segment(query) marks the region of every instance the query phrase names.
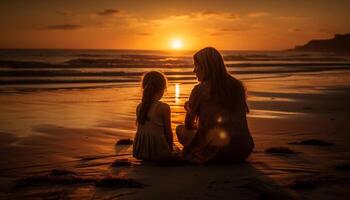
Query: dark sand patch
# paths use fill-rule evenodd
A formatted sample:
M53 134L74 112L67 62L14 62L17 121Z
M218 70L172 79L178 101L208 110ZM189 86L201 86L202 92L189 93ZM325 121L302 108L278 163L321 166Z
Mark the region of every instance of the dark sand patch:
M247 179L243 179L238 182L233 180L228 179L220 181L211 181L208 186L208 189L216 191L220 191L220 188L224 188L228 186L231 186L231 188L237 190L237 188L240 193L250 193L250 196L251 195L249 199L267 200L274 200L287 199L285 200L295 199L295 197L291 194L277 185L265 180L265 181L261 180L258 178L245 178Z
M133 154L127 153L123 154L119 154L107 155L96 155L98 156L94 155L90 156L76 157L82 162L90 161L95 160L108 158L115 157L127 156L131 156Z
M124 197L130 195L136 194L136 192L126 192L128 193L124 193L120 194L107 197L106 197L102 199L107 200L120 199L118 198Z
M136 181L132 179L121 178L117 178L112 176L106 176L104 177L96 180L95 185L99 187L116 187L123 188L121 187L128 188L141 188L145 187L145 185Z
M303 107L304 110L312 110L312 107L308 106Z
M70 199L69 196L69 192L64 190L65 189L57 189L53 190L50 190L42 192L30 194L27 194L22 197L25 199L38 199L53 200Z
M303 177L298 177L294 179L289 183L286 186L293 189L307 189L305 190L311 189L315 189L321 185L322 185L330 181L330 179L329 177L315 176L301 176Z
M76 173L72 171L55 169L47 173L43 174L30 176L16 180L15 187L28 187L37 186L60 185L76 185L83 184L94 185L100 187L109 187L130 188L140 188L144 187L144 185L132 179L117 177L112 176L108 175L103 177L91 178L84 178L80 176Z
M271 154L296 154L301 152L297 152L287 147L271 147L267 149L266 148L265 152Z
M180 154L175 154L171 156L171 157L160 160L162 161L157 161L156 164L157 166L162 167L167 167L178 166L182 166L191 165L191 163L180 157Z
M93 183L93 179L85 179L80 177L74 172L66 170L62 170L54 169L47 173L43 174L30 176L23 178L19 179L15 182L15 186L18 187L39 186L50 185L55 184L60 185L81 184L86 184Z
M300 145L304 145L319 146L335 146L335 144L325 141L317 139L307 139L309 140L304 140L297 142L290 142L287 144Z
M348 171L350 171L350 163L346 163L346 164L337 165L335 168L339 170Z
M2 132L0 132L1 137L0 142L0 143L2 146L5 145L9 145L17 141L18 141L18 137L16 135L8 133Z
M133 144L133 140L129 139L121 139L117 141L116 145L132 145Z
M133 165L131 161L128 159L118 159L114 161L111 165L114 167L129 167Z

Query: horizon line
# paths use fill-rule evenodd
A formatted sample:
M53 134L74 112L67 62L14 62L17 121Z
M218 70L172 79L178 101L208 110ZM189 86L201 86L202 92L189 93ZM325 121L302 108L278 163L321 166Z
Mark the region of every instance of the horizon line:
M169 49L140 49L132 48L128 49L110 48L103 49L105 48L26 48L20 47L22 48L12 47L0 47L0 50L103 50L125 51L161 51L180 52L194 52L206 47L199 48L194 50L185 49L181 50ZM287 49L271 50L265 49L267 50L250 50L226 49L217 49L220 51L256 51L254 52L260 51L264 51L264 52L268 51L272 52L285 51L291 50L292 49Z

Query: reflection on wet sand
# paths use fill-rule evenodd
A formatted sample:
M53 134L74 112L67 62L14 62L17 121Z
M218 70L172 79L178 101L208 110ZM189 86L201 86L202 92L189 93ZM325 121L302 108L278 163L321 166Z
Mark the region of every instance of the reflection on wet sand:
M175 104L178 104L179 103L180 91L180 85L181 84L177 83L175 85Z
M282 111L264 110L255 109L251 109L249 114L248 115L249 117L260 118L271 118L269 119L277 118L300 117L306 114L304 113L298 112Z

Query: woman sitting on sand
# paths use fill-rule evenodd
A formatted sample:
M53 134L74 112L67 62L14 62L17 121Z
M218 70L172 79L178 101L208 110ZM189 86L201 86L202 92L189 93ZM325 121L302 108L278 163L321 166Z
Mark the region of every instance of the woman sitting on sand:
M173 136L171 128L170 113L170 109L169 105L160 101L164 93L166 86L166 78L161 72L151 71L144 75L142 83L143 91L142 101L137 107L136 111L137 115L137 132L134 140L133 149L133 157L144 160L159 160L169 158L173 149Z
M241 162L247 159L254 147L254 143L248 128L246 115L249 110L246 100L246 94L245 89L242 83L228 73L221 54L215 49L211 47L207 47L197 52L194 56L194 72L197 78L200 83L193 88L188 101L185 105L186 112L185 125L179 125L176 129L177 136L180 143L184 146L182 154L185 159L191 162L197 163L216 162Z

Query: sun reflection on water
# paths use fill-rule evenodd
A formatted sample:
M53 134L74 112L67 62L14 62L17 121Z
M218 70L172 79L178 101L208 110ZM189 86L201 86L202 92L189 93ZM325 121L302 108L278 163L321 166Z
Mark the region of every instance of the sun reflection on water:
M177 83L175 85L175 102L176 104L179 103L180 97L180 85L181 84Z

